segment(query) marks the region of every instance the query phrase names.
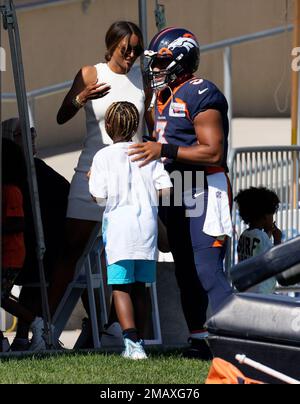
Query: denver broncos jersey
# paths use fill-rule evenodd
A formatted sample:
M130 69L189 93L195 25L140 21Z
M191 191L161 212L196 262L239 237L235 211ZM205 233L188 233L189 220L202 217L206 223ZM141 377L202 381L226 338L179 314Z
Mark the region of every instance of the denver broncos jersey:
M159 93L157 99L155 107L155 134L157 142L173 144L179 146L192 146L198 144L193 122L196 116L200 113L210 109L218 110L221 114L222 118L224 137L224 154L222 166L222 171L228 171L227 165L228 139L229 124L227 115L228 109L228 105L225 97L215 85L209 81L193 77L189 80L183 83L173 90L173 93L165 103L162 101L162 93ZM168 160L166 163L166 167L169 171L186 169L186 165L181 164L177 162L172 162ZM213 172L220 171L220 168L213 167L193 166L199 170L203 170L208 173ZM191 171L192 166L187 167ZM169 90L167 88L164 92Z

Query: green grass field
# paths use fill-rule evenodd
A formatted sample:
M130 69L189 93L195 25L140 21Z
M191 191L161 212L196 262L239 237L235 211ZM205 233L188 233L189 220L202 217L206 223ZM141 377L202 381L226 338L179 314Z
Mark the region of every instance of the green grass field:
M198 360L191 360L185 359L177 352L173 352L161 354L154 351L148 360L144 361L132 361L126 360L115 354L101 354L91 353L69 354L44 357L35 357L16 359L2 359L0 363L0 383L3 384L74 384L106 384L204 384L211 363L202 362Z

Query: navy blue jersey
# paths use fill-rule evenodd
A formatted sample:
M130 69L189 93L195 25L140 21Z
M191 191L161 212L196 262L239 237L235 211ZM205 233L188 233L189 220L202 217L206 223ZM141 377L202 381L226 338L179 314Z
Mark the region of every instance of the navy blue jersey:
M159 94L155 108L155 132L157 141L164 143L168 143L180 146L192 146L197 144L197 139L193 123L196 116L200 113L210 109L218 110L221 113L223 125L224 139L224 154L222 168L226 171L228 171L227 165L228 137L229 126L227 114L228 110L228 105L225 97L219 89L212 83L206 80L200 79L194 77L173 90L173 93L164 104L161 98L162 93ZM175 161L172 165L172 169L180 169L183 165ZM210 168L201 166L201 168L209 172ZM168 91L164 89L164 93Z

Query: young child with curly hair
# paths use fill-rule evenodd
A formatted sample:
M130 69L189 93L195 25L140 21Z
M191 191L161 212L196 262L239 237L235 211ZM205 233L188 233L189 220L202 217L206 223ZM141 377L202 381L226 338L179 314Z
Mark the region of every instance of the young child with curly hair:
M278 209L280 201L275 192L263 187L256 188L252 187L248 189L240 191L235 200L238 206L240 216L244 222L249 226L242 234L239 239L238 246L238 256L240 261L256 256L265 252L272 248L273 244L271 239L273 236L274 245L279 245L282 241L282 233L274 221L274 216ZM250 289L250 292L267 294L274 293L276 285L276 279L272 278Z

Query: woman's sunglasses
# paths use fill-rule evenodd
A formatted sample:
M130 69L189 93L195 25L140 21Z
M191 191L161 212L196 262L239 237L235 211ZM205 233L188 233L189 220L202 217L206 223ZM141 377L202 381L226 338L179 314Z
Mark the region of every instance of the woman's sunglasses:
M128 47L123 46L122 48L120 45L120 51L123 57L125 57L131 55L132 53L137 57L141 56L141 55L143 52L143 48L139 45L133 47L130 45L126 46Z

